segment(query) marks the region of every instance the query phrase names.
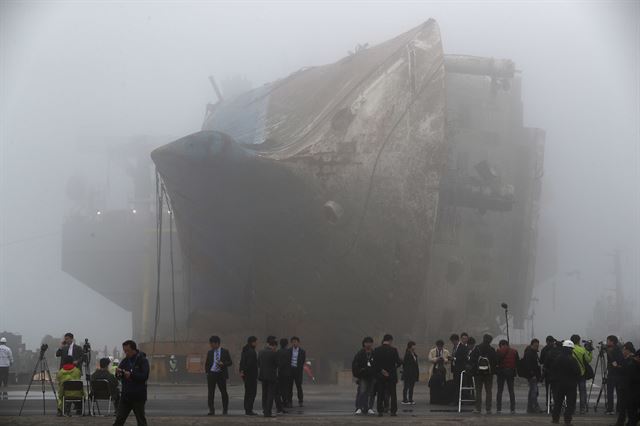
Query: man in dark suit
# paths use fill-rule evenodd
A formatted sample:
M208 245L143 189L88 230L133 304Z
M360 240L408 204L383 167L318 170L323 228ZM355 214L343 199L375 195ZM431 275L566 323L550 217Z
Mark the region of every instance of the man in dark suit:
M81 346L74 344L74 335L69 332L64 335L64 338L59 348L56 352L56 357L60 357L60 370L63 364L63 360L66 356L70 356L73 360L73 364L82 371L82 362L84 358L83 350Z
M278 375L276 393L276 406L279 414L287 413L283 408L290 406L290 391L291 389L290 384L292 371L291 366L291 353L288 347L288 338L280 338L280 348L277 352L278 364Z
M272 413L272 409L275 397L278 371L277 346L276 338L270 335L267 339L267 346L260 352L258 357L259 375L259 379L262 385L262 406L264 417L275 417Z
M232 365L232 362L229 351L220 347L221 339L217 336L211 336L209 340L211 349L208 351L205 364L205 371L207 375L209 415L215 415L214 397L215 395L215 387L218 386L222 397L223 415L227 415L228 411L228 395L226 387L226 383L228 379L228 367Z
M245 391L244 398L244 407L246 415L257 415L253 410L254 403L257 392L258 368L258 360L256 351L257 339L255 336L251 336L247 339L247 343L242 351L239 369L240 375L244 382Z
M402 363L396 348L392 346L393 338L390 334L386 334L383 338L382 345L376 348L373 353L373 366L378 378L378 397L377 402L378 416L382 417L385 410L384 404L386 399L390 398L390 412L391 416L396 416L397 410L397 404L396 385L398 380L397 369Z
M293 336L290 341L292 346L289 350L291 354L290 360L291 372L291 378L288 389L289 391L289 406L291 408L293 391L293 385L295 382L297 393L298 403L301 408L303 405L303 391L302 387L303 371L306 360L306 353L304 349L300 347L300 340L297 336Z

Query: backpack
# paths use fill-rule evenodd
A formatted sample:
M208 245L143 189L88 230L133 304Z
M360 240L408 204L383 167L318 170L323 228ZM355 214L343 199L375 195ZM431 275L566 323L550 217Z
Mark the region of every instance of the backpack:
M484 356L480 356L478 357L477 368L477 373L483 375L485 375L492 374L490 362L488 358Z
M530 376L529 371L528 371L526 366L525 359L523 358L517 357L516 362L516 371L518 376L522 378L530 378Z

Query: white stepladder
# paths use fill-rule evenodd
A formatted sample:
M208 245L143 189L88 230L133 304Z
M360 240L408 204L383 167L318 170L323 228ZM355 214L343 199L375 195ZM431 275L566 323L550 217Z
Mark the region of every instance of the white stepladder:
M475 387L475 382L474 377L467 372L463 370L460 374L459 399L458 397L458 412L461 413L462 405L463 402L476 402ZM464 387L464 379L465 373L471 377L471 387L468 386ZM463 390L470 390L473 399L463 399Z

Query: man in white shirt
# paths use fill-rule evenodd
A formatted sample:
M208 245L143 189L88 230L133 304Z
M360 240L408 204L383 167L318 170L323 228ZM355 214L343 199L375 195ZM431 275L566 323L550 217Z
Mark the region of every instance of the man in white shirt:
M1 337L0 340L0 387L2 390L2 399L8 399L8 395L6 391L8 385L9 367L14 363L12 352L10 348L6 345L7 341L5 337Z

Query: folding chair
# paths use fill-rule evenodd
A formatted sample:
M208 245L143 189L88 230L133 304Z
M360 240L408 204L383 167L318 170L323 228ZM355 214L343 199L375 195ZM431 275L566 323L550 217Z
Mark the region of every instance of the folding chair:
M109 382L105 379L99 379L90 381L91 393L90 392L91 409L92 415L96 416L95 415L95 410L97 406L98 411L98 415L101 415L99 403L99 400L107 400L107 411L106 416L109 416L111 407L115 408L113 396L111 394L110 386Z
M461 413L462 405L463 402L476 402L475 393L475 382L474 377L467 372L463 370L460 375L459 399L458 402L458 412ZM465 373L471 377L471 387L467 386L466 388L464 385L464 379ZM463 399L463 390L470 390L472 395L473 399Z
M80 380L70 380L62 383L62 406L63 414L66 409L66 403L75 402L79 402L82 406L82 416L85 413L84 408L84 383ZM81 396L68 395L68 393L80 393ZM69 414L70 416L72 411L69 406Z

